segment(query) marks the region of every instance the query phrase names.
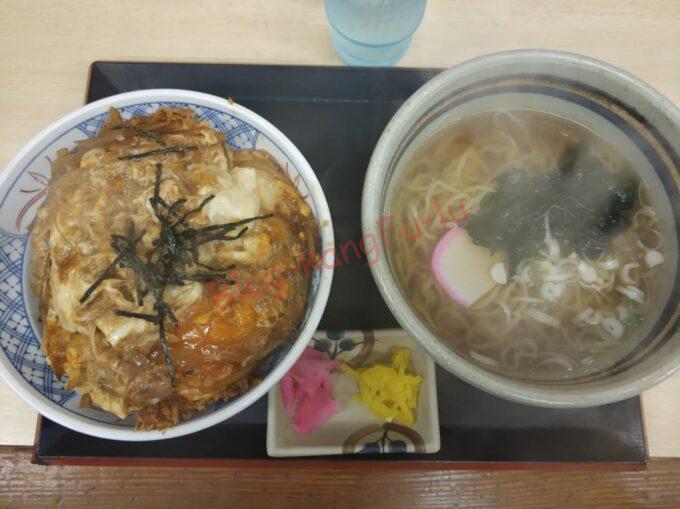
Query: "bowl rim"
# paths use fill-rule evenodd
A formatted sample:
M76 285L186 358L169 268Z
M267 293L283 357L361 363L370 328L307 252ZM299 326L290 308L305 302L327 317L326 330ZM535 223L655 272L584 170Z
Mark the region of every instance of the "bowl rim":
M309 314L306 322L286 354L272 371L257 385L233 401L214 411L164 430L146 430L129 429L93 420L66 410L41 394L18 373L3 350L0 356L0 376L21 398L41 414L49 419L73 430L99 438L130 441L145 441L169 439L200 431L230 418L254 403L263 396L276 384L298 359L318 325L328 300L333 274L333 266L320 262L319 285L314 302L308 303ZM326 245L334 245L334 235L331 215L325 195L316 175L302 153L278 128L256 113L227 99L204 93L179 89L146 89L113 95L85 105L63 116L41 131L22 147L0 173L0 188L8 180L17 176L22 161L31 154L38 153L44 149L42 145L56 133L63 132L87 119L106 112L111 107L118 107L147 102L171 102L193 104L210 107L234 116L252 125L275 141L283 153L296 163L297 168L304 177L317 209L320 232L320 250Z
M453 83L480 69L488 69L498 64L527 63L571 66L598 73L617 81L650 100L672 123L680 129L680 110L653 87L622 69L593 58L573 53L535 49L522 49L487 54L466 61L447 69L426 83L405 101L387 125L377 143L368 166L362 196L362 230L364 235L375 235L384 254L370 266L372 274L382 296L397 320L434 358L436 362L456 376L484 391L509 400L534 406L558 408L579 408L606 404L636 396L663 380L680 368L680 351L658 363L651 373L639 379L623 381L601 388L571 386L567 389L521 382L486 370L474 364L444 345L421 321L403 296L389 267L379 225L383 215L382 191L387 184L386 172L390 158L401 140L396 134L401 128L420 116L431 97L444 90Z

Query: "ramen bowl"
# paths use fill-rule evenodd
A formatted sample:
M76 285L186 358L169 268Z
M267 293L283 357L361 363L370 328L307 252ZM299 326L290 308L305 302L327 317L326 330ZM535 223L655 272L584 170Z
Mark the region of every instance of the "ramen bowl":
M302 154L277 128L255 113L226 99L185 90L144 90L109 97L80 108L52 124L30 141L10 162L0 175L0 376L28 403L44 416L75 431L103 438L133 441L155 440L182 436L214 425L238 413L267 393L296 362L316 329L326 304L332 279L332 268L318 265L313 271L307 308L296 333L289 342L278 347L257 366L255 376L262 381L229 401L217 403L173 427L160 431L136 431L134 415L122 420L113 414L89 407L81 407L79 393L68 388L65 380L57 379L45 358L40 342L42 326L39 320L38 302L31 289L29 227L46 194L52 163L60 149L72 149L76 141L96 136L106 121L111 107L118 109L124 120L149 114L161 107L190 108L199 119L215 130L225 133L227 144L235 149L265 149L286 172L318 221L320 243L324 245L333 245L333 229L327 203L317 178Z
M472 60L445 71L426 84L406 101L386 127L374 151L365 180L362 203L362 225L365 238L375 238L385 254L371 265L373 276L383 297L398 321L429 353L441 366L476 387L503 398L537 406L571 408L599 405L633 397L669 376L680 366L678 243L678 226L680 215L680 111L653 88L622 70L583 56L556 52L524 50L494 54ZM408 163L418 151L444 129L477 115L507 109L544 113L586 128L618 151L644 184L658 216L665 253L665 266L658 287L648 298L649 311L632 339L615 347L601 360L577 376L531 377L498 369L486 361L455 348L431 327L413 307L399 282L388 242L390 229L399 228L392 220L391 203Z

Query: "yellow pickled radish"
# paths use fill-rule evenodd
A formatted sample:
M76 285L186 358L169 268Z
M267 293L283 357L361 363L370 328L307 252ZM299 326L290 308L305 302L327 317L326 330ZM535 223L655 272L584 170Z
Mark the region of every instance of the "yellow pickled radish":
M409 348L394 348L391 353L391 365L376 364L367 368L355 370L345 364L340 365L342 370L357 382L359 389L359 394L354 395L355 399L363 403L377 416L389 422L396 421L406 425L413 425L415 418L413 410L417 409L419 387L423 379L421 375L408 374L407 370L409 365L411 352Z

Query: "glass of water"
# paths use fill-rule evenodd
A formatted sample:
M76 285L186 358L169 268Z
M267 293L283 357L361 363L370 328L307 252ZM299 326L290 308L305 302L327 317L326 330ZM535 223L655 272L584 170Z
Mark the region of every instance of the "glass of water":
M392 65L402 58L410 46L412 36L422 21L427 0L325 0L325 9L332 31L333 44L341 57L349 64L363 66L387 66Z

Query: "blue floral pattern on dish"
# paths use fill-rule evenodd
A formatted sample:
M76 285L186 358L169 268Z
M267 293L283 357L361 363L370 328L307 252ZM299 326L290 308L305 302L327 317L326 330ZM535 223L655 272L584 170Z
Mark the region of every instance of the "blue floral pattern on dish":
M388 430L384 430L382 436L378 439L372 442L365 442L357 454L387 453L400 453L407 452L407 445L405 441L391 438Z
M348 436L343 444L343 454L350 454L354 453L359 454L404 453L410 452L421 453L425 452L425 446L422 436L413 428L399 424L386 422L381 425L374 424L362 427Z
M375 343L375 338L373 332L369 330L361 331L362 339L353 338L348 336L347 332L343 330L331 330L324 332L317 331L313 336L311 343L314 349L327 355L332 360L340 360L355 368L363 364L370 354Z

